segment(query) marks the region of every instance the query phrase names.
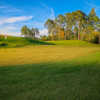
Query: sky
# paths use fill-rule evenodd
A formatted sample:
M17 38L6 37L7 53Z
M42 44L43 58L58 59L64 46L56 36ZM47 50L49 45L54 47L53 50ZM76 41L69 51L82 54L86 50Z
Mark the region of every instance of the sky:
M63 14L77 10L81 10L85 12L87 15L91 10L93 8L97 9L96 10L97 15L100 17L100 0L0 0L0 34L5 34L17 36L20 36L21 32L20 33L21 28L23 25L27 25L29 28L36 27L34 28L39 28L41 36L42 35L47 35L47 30L44 26L45 21L48 19L55 19L56 16L60 14Z

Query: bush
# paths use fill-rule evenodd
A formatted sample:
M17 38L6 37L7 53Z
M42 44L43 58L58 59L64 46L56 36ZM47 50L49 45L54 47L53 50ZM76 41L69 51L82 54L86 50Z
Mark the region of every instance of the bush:
M0 46L7 46L8 44L9 43L2 42L1 44L0 42Z
M98 44L99 42L99 36L95 36L94 39L93 39L89 42L96 43Z
M4 35L0 35L0 41L4 40Z

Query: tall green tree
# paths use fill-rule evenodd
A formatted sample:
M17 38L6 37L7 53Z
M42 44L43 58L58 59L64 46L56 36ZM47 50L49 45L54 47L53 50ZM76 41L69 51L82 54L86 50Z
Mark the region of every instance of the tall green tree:
M92 41L90 40L94 38L91 38L96 36L98 35L94 35L100 32L100 26L99 28L100 22L100 20L98 16L97 16L94 8L92 8L91 13L90 11L89 15L87 15L83 12L79 10L75 11L71 13L67 13L64 15L61 14L56 17L57 18L53 20L49 19L46 21L45 25L48 30L49 34L51 34L51 32L54 36L56 35L59 37L56 39L60 40L61 36L60 32L61 34L61 32L64 33L60 30L63 30L64 32L65 39L74 39L71 37L75 36L74 37L75 40L77 38L75 38L76 36L79 41L81 39L84 40ZM100 39L99 37L99 41L100 43Z
M40 33L38 28L34 28L35 33L35 37L39 35L39 33Z
M39 33L39 29L37 28L31 28L33 29L28 28L26 25L22 27L21 30L21 34L25 36L26 37L30 38L34 38L35 39L37 35L38 37Z
M74 38L75 39L77 39L78 35L78 28L76 26L73 28Z
M31 33L30 33L33 38L35 39L35 29L33 27L31 30Z
M98 42L100 45L100 24L99 22L96 26L96 32L97 30L99 34L98 35Z
M89 15L89 21L90 23L88 24L94 25L98 23L99 19L100 18L96 15L95 8L92 8L92 9Z
M29 37L30 35L30 30L26 25L22 27L21 30L21 34L25 36L25 37Z
M66 22L65 27L65 39L67 36L67 39L70 39L70 35L72 35L69 33L72 33L72 28L74 24L74 19L72 13L66 13L65 16L65 24Z
M87 17L85 13L79 10L75 12L72 12L73 17L75 26L78 28L78 40L80 40L80 34L82 30L83 29L85 24L86 24L87 20Z
M39 31L38 28L32 28L30 31L30 33L31 37L35 39L37 35L38 36L39 35Z
M54 36L55 36L57 30L56 29L56 24L54 20L49 19L45 22L45 26L48 30L49 35L52 35L52 40L54 40Z
M90 17L92 17L96 16L95 8L92 8L89 14Z
M89 15L89 25L91 25L94 29L94 31L96 31L100 32L100 29L99 31L100 27L100 20L98 16L96 14L95 8L92 8L92 9ZM100 43L100 33L98 35L98 43Z
M58 37L60 41L61 34L59 32L62 30L64 33L64 37L66 41L66 35L64 31L66 24L65 20L65 16L64 16L60 14L60 15L57 16L55 20L56 24L56 29L60 31L58 31Z
M60 15L57 16L55 20L58 25L62 28L64 28L66 23L65 22L65 16L64 16L60 14Z

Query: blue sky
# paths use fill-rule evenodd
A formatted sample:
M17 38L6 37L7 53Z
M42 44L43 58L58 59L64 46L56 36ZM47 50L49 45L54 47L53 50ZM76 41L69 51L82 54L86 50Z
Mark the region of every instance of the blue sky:
M81 10L88 14L90 12L91 8L95 8L98 16L100 16L100 1L98 0L0 0L0 32L1 34L18 35L16 36L20 35L20 30L23 25L26 25L31 28L31 27L35 27L39 28L42 35L47 34L47 30L44 28L44 24L45 22L48 18L53 19L59 14L63 14L69 12L71 12L77 10Z

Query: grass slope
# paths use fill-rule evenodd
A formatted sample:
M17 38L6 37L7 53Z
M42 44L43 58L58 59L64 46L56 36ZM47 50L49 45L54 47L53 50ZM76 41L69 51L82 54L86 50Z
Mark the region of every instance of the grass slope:
M75 41L64 41L66 42L60 41L52 41L54 42L52 43L57 45L53 45L47 46L49 45L43 46L43 45L23 47L24 48L4 48L0 49L0 66L1 64L0 71L0 100L100 100L100 47L93 44L87 44L80 41L75 42ZM71 46L68 44L72 44ZM74 45L73 42L75 43Z
M21 99L26 100L100 100L100 56L100 52L95 52L97 53L94 53L84 57L80 57L71 61L66 61L58 62L52 63L54 62L48 63L33 64L29 65L23 65L8 67L1 67L0 70L0 99L3 100L17 100Z
M72 46L77 47L77 46L80 47L84 47L88 46L89 47L94 46L98 47L96 46L100 46L99 45L91 43L89 43L85 41L73 40L69 40L55 41L45 41L35 40L27 38L21 37L14 37L10 36L6 39L2 38L0 38L0 48L6 48L10 47L11 48L16 47L20 47L32 45L58 45L62 46L60 45L65 46L67 46L74 47Z
M95 44L84 41L78 40L64 40L60 41L48 41L48 43L52 43L56 45L71 46L69 47L73 46L72 47L74 46L75 47L79 46L77 47L89 47L94 46L92 47L96 46L100 46L97 44Z
M21 47L29 45L52 45L52 43L48 43L43 41L30 39L29 38L19 37L14 37L10 36L6 39L2 38L0 38L0 47L4 47L2 48L7 47L5 48L12 47Z

